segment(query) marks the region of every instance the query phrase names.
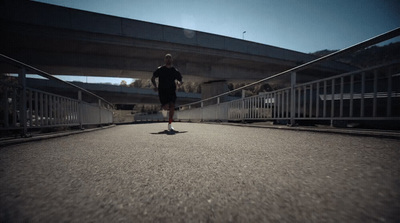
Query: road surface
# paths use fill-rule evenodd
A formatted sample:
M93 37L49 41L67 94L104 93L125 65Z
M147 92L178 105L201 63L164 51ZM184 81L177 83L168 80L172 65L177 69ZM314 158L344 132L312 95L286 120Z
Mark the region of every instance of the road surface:
M22 221L37 222L400 222L400 140L394 139L284 130L195 123L175 123L176 135L165 134L167 123L124 125L92 132L4 147L0 149L0 222L18 222Z

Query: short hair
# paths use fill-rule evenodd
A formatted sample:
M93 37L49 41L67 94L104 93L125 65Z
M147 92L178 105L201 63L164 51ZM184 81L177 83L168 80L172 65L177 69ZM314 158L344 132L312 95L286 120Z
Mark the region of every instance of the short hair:
M165 58L169 57L172 58L172 55L171 54L167 54L166 53Z

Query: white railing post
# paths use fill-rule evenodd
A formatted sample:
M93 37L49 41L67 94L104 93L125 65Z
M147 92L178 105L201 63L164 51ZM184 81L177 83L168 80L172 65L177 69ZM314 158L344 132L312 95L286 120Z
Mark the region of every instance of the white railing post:
M242 104L241 115L241 120L244 124L245 117L244 119L245 113L245 104L244 100L245 96L245 91L243 88L242 92L242 96L241 101L242 99L241 106Z
M19 108L20 118L20 127L24 127L23 128L22 136L25 137L27 136L27 106L26 87L26 71L25 67L22 67L18 75L19 77L19 82L22 88L20 94L21 101L20 104Z
M219 119L219 115L220 101L220 97L217 97L217 101L216 116L216 121L220 120Z
M203 112L204 102L201 102L201 122L203 122L203 118L204 118Z
M98 99L99 113L99 125L102 125L102 120L101 118L102 114L101 101L102 100Z
M79 117L78 117L80 129L83 129L83 111L82 96L82 92L80 89L78 92L78 113Z
M8 88L9 87L5 86L3 96L1 100L2 100L2 106L4 110L3 119L4 127L7 128L9 127L9 111Z
M290 92L291 90L290 99L290 125L293 126L295 125L295 94L296 76L296 72L292 72L291 75L291 85Z

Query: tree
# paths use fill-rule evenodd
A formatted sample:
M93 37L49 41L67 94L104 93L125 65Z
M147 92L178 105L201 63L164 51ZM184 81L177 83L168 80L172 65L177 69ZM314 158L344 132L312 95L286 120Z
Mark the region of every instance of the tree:
M136 88L142 88L142 80L140 79L136 79L133 83L133 85L132 86Z
M124 80L122 80L120 84L120 86L128 87L127 86L127 82Z

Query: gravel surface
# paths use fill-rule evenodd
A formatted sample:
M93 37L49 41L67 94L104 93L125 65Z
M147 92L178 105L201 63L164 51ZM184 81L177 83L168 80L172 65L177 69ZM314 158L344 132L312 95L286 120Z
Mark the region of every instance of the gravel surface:
M165 133L167 123L126 125L88 133L4 147L0 149L0 222L215 222L400 222L400 141L396 139L354 136L220 125L188 123L175 123L175 127L179 132L173 135Z

